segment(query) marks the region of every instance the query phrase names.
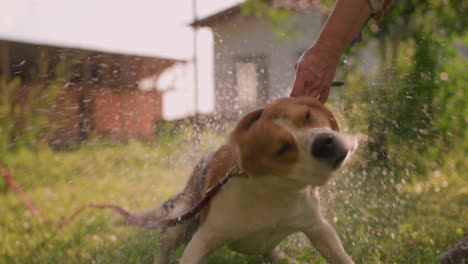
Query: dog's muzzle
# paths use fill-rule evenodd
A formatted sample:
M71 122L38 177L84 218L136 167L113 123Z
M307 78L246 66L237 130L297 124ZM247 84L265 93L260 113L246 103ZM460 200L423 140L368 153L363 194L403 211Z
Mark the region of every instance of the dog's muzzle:
M312 155L316 158L325 162L333 168L336 169L340 167L344 162L350 153L356 149L357 145L357 141L356 137L348 135L341 134L337 132L333 131L328 131L317 134L314 138L312 142L310 151Z

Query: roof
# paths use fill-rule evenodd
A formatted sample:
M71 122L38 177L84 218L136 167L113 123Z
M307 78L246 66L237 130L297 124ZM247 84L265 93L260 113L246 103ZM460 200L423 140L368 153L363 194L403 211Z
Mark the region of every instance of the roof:
M281 9L285 9L299 12L302 11L306 11L311 9L315 9L325 14L329 13L329 8L322 4L321 4L319 0L264 0L267 2L274 8ZM191 23L191 26L196 27L210 27L215 25L229 20L235 17L240 14L242 10L242 3L223 10L201 19L195 21Z
M190 24L194 27L204 27L208 26L208 27L213 25L230 19L236 16L241 13L241 4L238 4L238 5L228 8L216 13L199 20L195 21Z
M14 49L20 47L23 45L33 45L37 47L48 47L54 49L70 49L80 51L97 52L102 54L106 54L114 56L119 56L138 57L145 60L151 60L171 63L186 62L188 60L178 58L170 57L163 55L149 54L145 54L141 52L129 50L120 50L105 48L98 47L94 48L87 45L83 46L70 44L51 43L51 41L43 41L39 39L33 40L24 40L20 38L5 38L0 36L0 41L6 41L16 46L9 48ZM22 50L22 55L26 55L27 51Z
M191 29L185 25L190 19L190 6L172 3L166 4L160 1L148 0L135 1L95 0L66 1L60 0L43 0L39 1L21 0L8 0L2 2L2 14L0 18L0 39L5 40L71 48L76 48L131 55L171 58L189 60L192 56L192 36Z
M176 64L186 65L187 61L170 58L166 58L151 56L142 56L111 52L86 49L80 49L56 46L48 45L44 45L21 42L16 42L8 41L8 51L11 68L11 74L15 76L20 76L25 79L29 72L31 67L37 67L37 64L41 57L42 50L47 53L49 66L56 65L63 56L68 56L70 65L81 67L86 64L106 69L110 66L101 66L104 64L110 65L110 62L115 63L125 72L127 81L134 82L138 79L143 79L149 77L154 78L170 67ZM34 75L34 78L38 77Z

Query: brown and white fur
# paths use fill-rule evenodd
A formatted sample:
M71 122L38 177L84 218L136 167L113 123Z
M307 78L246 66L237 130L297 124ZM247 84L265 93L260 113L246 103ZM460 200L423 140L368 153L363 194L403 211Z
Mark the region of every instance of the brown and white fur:
M187 264L200 263L212 252L224 245L238 252L248 254L269 254L277 251L277 245L287 236L296 232L303 232L310 240L313 246L331 263L354 263L345 251L334 229L322 216L316 188L326 183L334 171L340 167L357 146L355 137L338 133L339 129L332 113L320 102L310 97L279 99L247 115L240 120L231 134L229 141L215 152L199 162L192 174L183 192L176 195L161 205L139 212L137 216L150 220L160 220L179 216L187 211L199 201L203 193L212 186L237 163L244 174L233 177L213 198L197 217L177 226L167 228L161 231L159 250L155 263L161 264L169 263L170 253L180 245L187 245L180 263Z

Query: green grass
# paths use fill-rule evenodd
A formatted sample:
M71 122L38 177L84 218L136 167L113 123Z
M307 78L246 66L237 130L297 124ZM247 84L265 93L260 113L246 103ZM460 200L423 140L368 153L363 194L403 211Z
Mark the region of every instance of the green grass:
M385 191L381 188L364 188L370 175L358 175L357 171L349 176L341 174L323 190L324 209L326 216L336 228L348 252L357 263L437 263L438 256L453 245L468 231L468 187L464 165L460 168L463 152L446 158L447 162L439 171L427 177L413 177L411 183L394 184ZM202 147L192 144L194 138L186 135L173 138L163 137L156 143L147 145L136 142L112 145L90 144L77 150L65 152L55 152L45 149L34 152L23 149L13 152L4 152L1 157L8 165L15 179L23 188L40 211L54 221L58 221L82 205L90 202L118 204L132 210L142 209L162 201L181 189L197 159L210 150L214 150L222 141L221 137L205 134L201 136ZM157 252L157 232L133 227L114 227L108 222L117 216L106 210L87 210L66 228L58 230L45 226L27 210L15 191L0 195L1 210L0 219L0 263L150 263ZM302 236L293 236L281 245L294 257L312 263L325 263L314 250L309 247ZM210 257L209 263L265 263L262 258L254 256L244 256L223 248ZM174 258L183 254L181 248ZM5 183L0 183L1 191Z

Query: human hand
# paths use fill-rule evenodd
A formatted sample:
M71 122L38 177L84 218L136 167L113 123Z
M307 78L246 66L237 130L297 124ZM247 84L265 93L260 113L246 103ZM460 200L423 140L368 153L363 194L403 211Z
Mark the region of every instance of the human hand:
M296 73L293 88L290 95L292 97L296 97L306 95L312 96L319 99L324 104L329 95L331 85L342 53L339 49L319 41L305 51L299 59L296 65Z

